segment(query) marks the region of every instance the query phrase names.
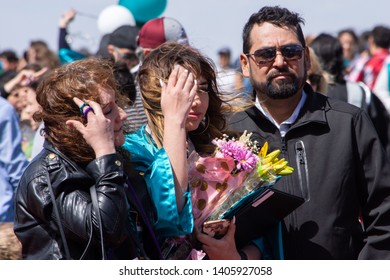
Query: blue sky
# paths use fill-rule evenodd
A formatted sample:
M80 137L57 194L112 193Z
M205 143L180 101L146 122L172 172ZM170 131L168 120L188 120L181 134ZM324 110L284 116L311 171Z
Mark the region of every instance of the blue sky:
M234 56L238 56L241 49L241 31L249 16L265 5L279 5L293 10L301 14L305 19L306 23L303 28L306 35L327 32L334 34L342 28L353 27L358 32L371 29L378 24L390 25L390 1L386 0L367 1L363 0L330 0L324 1L294 0L283 0L277 1L265 0L169 0L167 6L162 15L175 18L181 22L186 30L191 44L200 49L207 55L214 59L219 48L225 45L231 47ZM46 41L53 50L57 50L58 20L62 13L70 8L74 8L81 13L95 17L95 18L79 14L68 29L73 36L72 47L76 49L85 46L92 51L96 51L101 35L97 26L97 18L101 11L108 6L117 4L118 1L104 0L1 0L0 19L0 49L13 48L20 54L26 49L31 40L42 39Z

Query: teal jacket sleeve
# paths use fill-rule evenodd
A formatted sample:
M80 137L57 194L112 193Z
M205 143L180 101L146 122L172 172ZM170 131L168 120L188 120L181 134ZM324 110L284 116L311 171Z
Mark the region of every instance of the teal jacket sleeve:
M58 56L60 60L61 64L65 64L69 63L86 58L87 57L83 54L73 51L73 50L61 48L58 53Z
M156 209L157 214L157 218L154 224L154 229L158 235L166 237L178 236L191 233L193 229L193 224L192 206L190 196L190 192L185 192L186 203L180 214L178 211L176 201L174 181L173 173L167 153L163 148L159 149L155 146L145 130L145 125L133 133L126 135L126 139L123 148L130 153L130 159L135 170L144 173L144 177L148 190L150 196Z

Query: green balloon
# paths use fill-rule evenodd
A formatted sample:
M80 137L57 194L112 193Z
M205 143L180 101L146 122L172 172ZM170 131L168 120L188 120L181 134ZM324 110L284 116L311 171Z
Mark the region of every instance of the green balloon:
M142 24L150 20L151 19L159 17L163 13L165 9L167 4L167 0L120 0L118 4L125 7L130 10L136 22Z

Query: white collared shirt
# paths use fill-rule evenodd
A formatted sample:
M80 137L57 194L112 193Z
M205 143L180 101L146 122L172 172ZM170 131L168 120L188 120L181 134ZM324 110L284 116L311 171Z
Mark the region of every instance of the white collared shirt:
M255 105L274 125L278 128L282 137L286 136L285 135L292 123L294 123L297 118L300 111L307 97L307 94L303 91L302 90L302 95L300 100L294 111L290 117L279 125L273 118L261 105L257 96L256 95L256 100Z

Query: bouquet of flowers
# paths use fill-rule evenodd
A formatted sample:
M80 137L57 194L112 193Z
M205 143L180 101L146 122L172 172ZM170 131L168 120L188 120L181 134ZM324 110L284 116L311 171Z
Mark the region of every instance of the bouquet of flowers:
M216 150L211 156L203 157L194 152L189 156L189 178L195 223L198 228L206 221L220 219L225 212L244 197L265 186L274 184L281 176L291 174L293 169L284 158L278 159L281 150L276 150L268 154L268 144L266 141L260 149L257 142L250 139L251 135L245 131L238 139L229 139L227 135L220 139L215 139L212 143L216 146Z

